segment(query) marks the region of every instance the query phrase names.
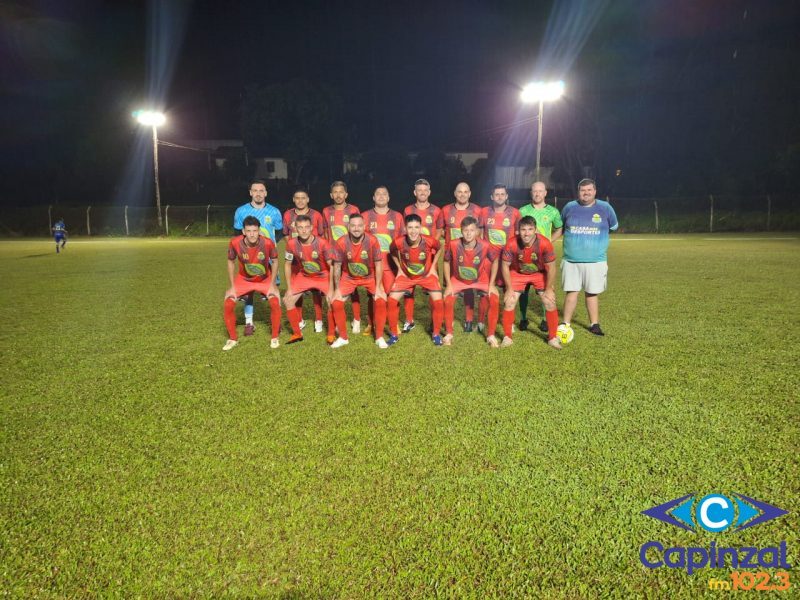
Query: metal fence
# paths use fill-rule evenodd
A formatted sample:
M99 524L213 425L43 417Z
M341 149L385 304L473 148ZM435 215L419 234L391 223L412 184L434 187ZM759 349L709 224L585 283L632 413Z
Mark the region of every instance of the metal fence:
M204 206L169 205L164 208L164 228L159 230L155 206L112 206L106 205L84 206L37 206L0 209L0 235L8 237L49 235L52 223L63 217L70 235L85 236L144 236L157 235L180 236L229 236L232 232L233 213L238 205L209 204ZM789 196L774 196L742 197L709 195L705 197L671 198L608 198L618 215L621 231L641 233L721 232L730 231L777 231L800 230L800 202ZM561 209L568 200L560 198L547 199ZM369 204L363 203L362 210Z

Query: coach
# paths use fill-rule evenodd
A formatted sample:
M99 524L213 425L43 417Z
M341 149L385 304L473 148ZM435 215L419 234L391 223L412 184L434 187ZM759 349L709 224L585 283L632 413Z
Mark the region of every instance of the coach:
M576 309L579 292L583 289L590 322L589 330L592 334L600 336L604 335L599 323L599 304L598 295L605 291L607 286L607 250L609 242L609 232L618 229L617 217L610 203L596 199L596 183L590 179L582 179L578 185L578 200L567 203L562 212L564 259L562 263L562 286L566 294L564 306L564 321L569 324Z

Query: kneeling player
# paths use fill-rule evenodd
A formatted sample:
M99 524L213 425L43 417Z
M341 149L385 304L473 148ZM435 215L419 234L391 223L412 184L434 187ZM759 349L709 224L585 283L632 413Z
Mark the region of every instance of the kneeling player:
M281 314L278 289L276 285L277 269L271 269L270 262L277 259L277 251L273 241L260 234L260 221L252 215L246 217L243 221L242 235L232 238L229 244L227 269L231 287L225 292L224 311L224 319L229 338L224 347L224 351L232 350L238 343L236 328L235 303L237 299L241 299L254 292L259 292L269 298L272 335L271 347L276 349L279 345L278 335L280 328ZM237 259L239 264L239 272L235 272Z
M312 234L312 221L309 216L300 214L295 218L295 228L298 236L286 241L284 269L287 286L287 290L284 296L284 303L293 334L287 344L303 341L300 325L302 314L301 309L297 307L297 301L306 291L317 290L329 298L329 291L332 287L332 273L331 269L332 251L327 241ZM334 332L333 313L329 309L328 316L328 340L333 341Z
M391 335L388 344L396 343L398 334L399 301L407 291L413 292L418 285L429 292L431 302L433 343L440 347L443 343L440 333L443 318L443 303L440 283L437 271L438 259L443 249L437 238L421 234L422 225L420 216L414 213L405 215L405 224L406 234L396 238L391 244L391 256L398 269L398 274L393 284L388 302L388 318Z
M495 336L495 332L499 314L499 293L497 287L492 283L495 279L498 271L498 258L501 253L487 241L479 239L479 224L477 219L467 215L460 223L461 238L450 241L444 253L444 275L447 285L444 294L444 311L446 334L443 341L444 345L452 345L453 335L454 310L456 295L473 290L480 295L489 295L487 342L493 347L498 347L498 342Z
M506 347L512 344L512 328L514 321L514 311L520 295L530 283L540 296L545 308L548 327L548 343L552 348L561 349L561 345L556 335L558 324L558 317L554 287L557 271L553 246L547 238L536 232L536 223L534 217L526 216L519 220L519 233L508 242L503 251L502 258L502 271L507 290L504 301L503 326L505 334L501 346Z
M344 301L360 287L364 288L374 300L374 319L377 345L381 348L388 348L388 344L382 336L386 318L386 295L382 286L383 272L383 259L380 244L376 238L365 233L365 222L361 214L355 214L350 217L348 224L348 234L339 238L334 245L333 267L336 292L332 297L332 307L336 324L339 331L339 337L332 343L331 348L338 348L349 343L346 326L346 317L344 309Z

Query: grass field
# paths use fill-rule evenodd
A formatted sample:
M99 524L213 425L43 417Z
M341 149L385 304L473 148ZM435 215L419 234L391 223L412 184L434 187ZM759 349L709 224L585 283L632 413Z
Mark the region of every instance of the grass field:
M796 235L762 236L618 236L611 241L609 290L600 303L605 339L588 334L581 300L574 343L557 353L534 334L519 333L512 348L491 351L477 334L457 333L454 347L434 348L421 326L385 352L360 335L346 348L332 350L313 332L304 343L270 350L263 305L257 309L257 334L226 354L221 298L226 285L224 239L71 241L61 256L47 240L0 242L0 591L4 596L235 597L618 597L689 598L721 595L708 590L709 578L725 578L730 570L648 570L639 563L639 546L652 539L668 545L770 545L787 540L790 563L798 562L800 411L798 407L800 241ZM640 511L690 493L739 492L790 511L789 515L739 533L693 534L643 516ZM418 300L418 322L429 323L426 306Z

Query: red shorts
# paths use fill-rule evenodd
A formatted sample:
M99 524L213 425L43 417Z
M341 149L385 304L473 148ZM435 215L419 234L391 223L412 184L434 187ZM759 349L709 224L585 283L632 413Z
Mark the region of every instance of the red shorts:
M300 273L292 274L290 285L292 295L297 295L312 290L317 290L327 296L329 295L329 279L327 274L321 277L310 277Z
M346 297L350 295L359 287L364 288L369 294L374 296L376 289L376 285L375 276L358 278L352 277L346 274L342 274L339 283L339 291L342 297Z
M442 288L440 281L436 275L429 275L425 277L415 279L411 279L403 273L399 273L396 277L390 292L398 292L413 291L418 286L430 292L441 292Z
M489 294L489 284L488 280L483 281L477 280L470 282L464 281L455 277L450 277L450 285L454 295L456 295L470 289L476 291L480 294Z
M536 291L544 290L545 284L544 274L540 272L529 274L522 274L512 270L510 274L512 287L515 292L523 292L528 284L530 284L534 287Z
M270 294L270 275L268 272L267 278L261 281L249 281L239 274L236 275L233 286L236 297L239 298L247 295L253 292L258 292L267 296L274 295L276 294Z

